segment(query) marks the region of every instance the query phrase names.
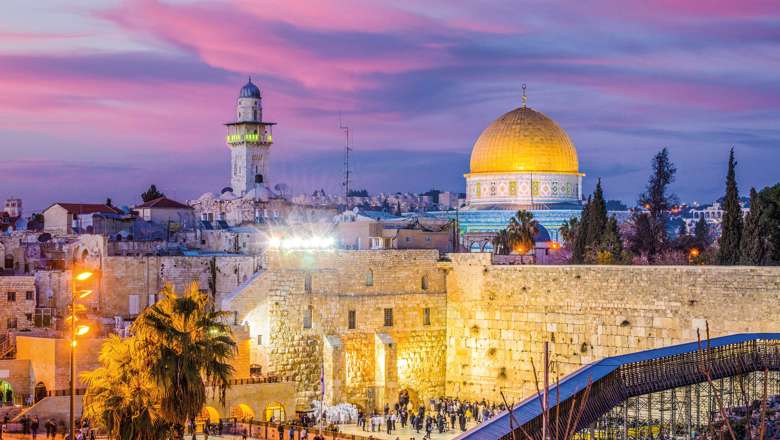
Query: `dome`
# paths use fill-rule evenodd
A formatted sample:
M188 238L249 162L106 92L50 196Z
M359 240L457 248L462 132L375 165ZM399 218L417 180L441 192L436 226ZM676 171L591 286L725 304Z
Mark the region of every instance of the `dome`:
M551 119L543 114L527 107L521 107L506 113L498 118L483 131L474 145L470 161L470 173L539 172L562 173L579 173L576 149L565 131Z
M552 241L549 232L545 227L540 224L537 224L537 232L533 239L535 243L540 243Z
M250 76L248 83L243 86L240 91L239 98L254 98L261 99L261 94L260 89L252 82Z

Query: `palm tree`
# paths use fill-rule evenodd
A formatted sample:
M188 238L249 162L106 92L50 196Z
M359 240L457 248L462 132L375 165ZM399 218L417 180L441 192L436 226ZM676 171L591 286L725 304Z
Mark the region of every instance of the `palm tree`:
M539 231L539 226L537 221L533 219L533 214L528 211L520 210L514 216L510 218L507 228L499 231L493 240L494 249L497 254L503 255L507 255L513 252L524 254L531 250L534 245L534 238Z
M154 440L166 438L171 426L160 416L159 393L143 362L140 349L136 340L132 338L122 339L113 334L103 345L99 357L101 366L95 370L83 373L82 378L88 386L84 398L84 416L106 430L109 437L121 440Z
M514 245L513 248L519 253L524 254L533 248L534 244L534 237L539 233L539 226L537 221L535 221L531 212L524 210L519 210L511 220L508 228Z
M132 329L143 346L146 366L160 393L160 413L164 419L176 425L179 432L187 420L194 420L203 408L207 398L207 388L218 394L223 405L229 379L234 370L230 362L236 353L236 346L230 327L226 323L230 315L226 312L214 311L212 303L207 294L199 290L197 284L192 284L182 297L177 297L170 285L162 290L163 299L143 311L133 325Z

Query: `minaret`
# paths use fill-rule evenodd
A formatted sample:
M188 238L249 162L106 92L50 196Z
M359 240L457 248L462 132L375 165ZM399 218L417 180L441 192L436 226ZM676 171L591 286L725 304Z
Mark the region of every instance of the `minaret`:
M241 88L237 103L237 117L235 122L225 124L227 128L226 142L231 151L231 187L235 195L242 196L255 187L268 182L267 169L269 150L272 143L272 127L275 123L262 121L262 101L260 89L252 82L250 77L248 83Z

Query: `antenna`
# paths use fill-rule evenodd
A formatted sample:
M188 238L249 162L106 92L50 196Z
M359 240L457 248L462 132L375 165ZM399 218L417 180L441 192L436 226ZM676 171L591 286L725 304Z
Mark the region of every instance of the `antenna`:
M350 176L349 156L352 149L350 146L350 130L349 126L344 125L342 121L341 112L339 112L339 128L344 131L345 135L344 162L344 180L341 185L344 187L345 201L345 211L349 211Z

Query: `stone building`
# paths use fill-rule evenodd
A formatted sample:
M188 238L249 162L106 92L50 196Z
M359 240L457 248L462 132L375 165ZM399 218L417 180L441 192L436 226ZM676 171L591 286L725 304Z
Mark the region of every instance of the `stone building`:
M6 335L20 331L26 331L32 328L34 324L34 317L36 302L36 290L34 277L30 276L0 276L0 332ZM4 357L5 353L0 353L0 358Z

